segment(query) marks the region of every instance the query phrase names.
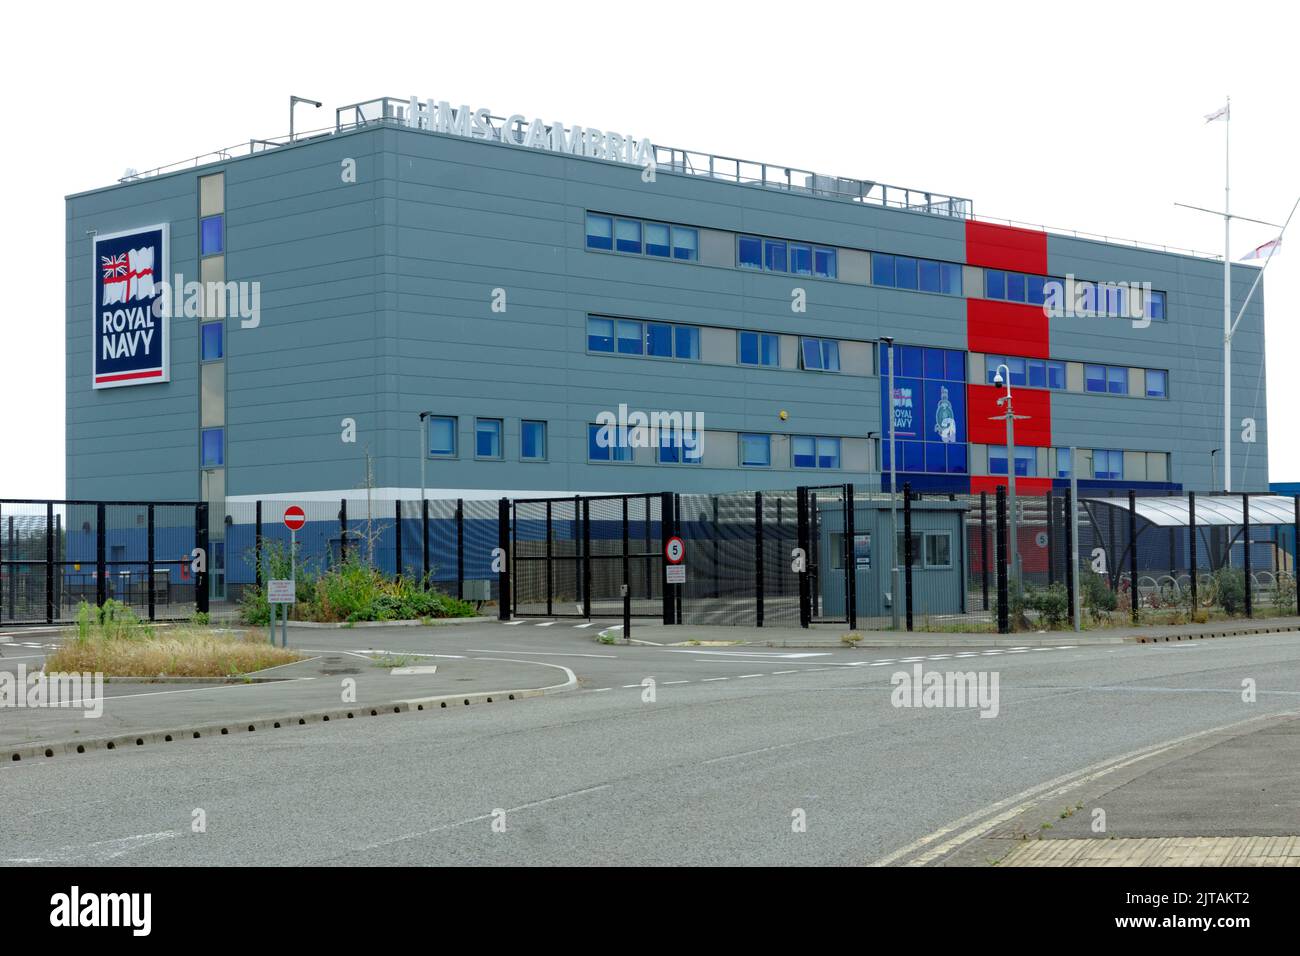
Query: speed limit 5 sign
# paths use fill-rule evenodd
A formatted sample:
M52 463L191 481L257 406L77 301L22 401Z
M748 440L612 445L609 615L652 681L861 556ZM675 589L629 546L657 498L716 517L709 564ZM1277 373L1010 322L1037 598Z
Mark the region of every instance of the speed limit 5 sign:
M685 554L685 550L684 543L680 537L674 536L665 541L664 552L666 561L671 564L679 564L684 560Z

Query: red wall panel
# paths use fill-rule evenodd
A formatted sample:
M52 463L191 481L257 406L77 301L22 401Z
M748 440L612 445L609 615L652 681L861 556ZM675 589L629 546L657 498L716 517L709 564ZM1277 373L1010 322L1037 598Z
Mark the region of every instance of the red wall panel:
M966 221L966 262L971 265L1043 275L1047 274L1047 236L1044 232L973 221Z
M1014 433L1017 446L1051 447L1052 443L1051 434L1051 392L1047 390L1013 388L1013 406L1016 414L1030 417L1016 420ZM968 427L969 441L983 444L1004 445L1006 441L1006 428L1004 419L990 420L991 416L1003 414L1003 408L996 404L997 399L1005 395L1005 388L988 385L968 384Z
M1051 478L1027 477L1018 476L1016 480L1017 495L1043 495L1052 490L1052 482ZM998 485L1006 485L1008 481L1007 476L972 476L970 480L971 484L971 494L978 494L982 492L994 494ZM1023 553L1027 543L1018 535ZM991 502L989 520L991 526L994 519Z
M967 347L968 351L1038 358L1050 358L1049 321L1042 307L980 299L967 299Z

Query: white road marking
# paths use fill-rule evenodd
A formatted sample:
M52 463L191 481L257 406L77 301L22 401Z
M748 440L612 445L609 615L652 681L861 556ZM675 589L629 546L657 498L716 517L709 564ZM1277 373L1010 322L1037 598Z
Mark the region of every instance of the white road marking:
M881 660L877 661L869 662L868 666L883 666L898 663L893 660Z
M532 655L551 656L559 656L593 658L614 659L618 655L608 654L567 653L544 651L532 651L516 649L466 649L473 653L520 653Z
M595 622L589 622L575 625L573 626L578 629L582 629L589 628L595 625Z
M686 684L691 682L688 680L676 680L670 681L663 682L665 686L669 685Z
M78 861L82 863L91 862L103 862L120 857L134 850L177 837L181 831L162 831L78 845L69 845L53 850L50 856L27 858L10 858L2 861L8 863L37 863Z
M729 677L714 677L712 678L708 678L702 679L702 683L703 682L724 681L730 679Z
M526 623L523 619L518 619L512 621L504 622L504 626L517 626Z
M795 653L740 650L687 649L677 648L668 648L667 652L676 653L736 657L764 658L773 659L797 659L829 656L829 652L799 652Z
M426 665L422 666L398 667L390 669L390 676L396 676L430 675L436 673L437 665Z
M786 670L784 671L773 672L773 676L793 674L796 673L800 673L800 670Z
M747 674L745 675L738 675L737 679L742 679L760 677L765 675L761 674Z
M634 684L622 685L622 689L638 688L644 686L638 682Z
M603 688L598 688L592 689L592 692L602 692L611 690L611 687L605 687Z
M541 627L549 627L554 625L557 621L551 620L552 621L538 622L536 626Z

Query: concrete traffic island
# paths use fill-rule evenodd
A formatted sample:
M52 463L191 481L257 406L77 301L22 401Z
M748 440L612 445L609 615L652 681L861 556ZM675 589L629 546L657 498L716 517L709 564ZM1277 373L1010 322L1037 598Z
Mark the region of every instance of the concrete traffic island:
M105 678L101 697L87 684L78 699L30 706L25 702L5 707L0 725L0 760L8 762L172 743L182 740L274 730L363 717L449 709L526 699L576 689L577 680L570 670L524 661L441 659L431 655L380 651L326 650L319 653L303 652L307 659L231 679ZM0 660L15 690L16 666Z

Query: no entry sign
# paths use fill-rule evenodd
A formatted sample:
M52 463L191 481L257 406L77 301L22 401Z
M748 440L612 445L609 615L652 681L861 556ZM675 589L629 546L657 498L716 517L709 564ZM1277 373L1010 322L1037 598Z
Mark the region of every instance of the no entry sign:
M684 543L680 537L672 536L665 543L664 552L667 562L671 564L678 564L683 561L685 554Z
M301 507L295 505L287 508L284 514L283 521L288 530L295 531L299 530L304 526L306 519L305 513Z

